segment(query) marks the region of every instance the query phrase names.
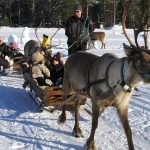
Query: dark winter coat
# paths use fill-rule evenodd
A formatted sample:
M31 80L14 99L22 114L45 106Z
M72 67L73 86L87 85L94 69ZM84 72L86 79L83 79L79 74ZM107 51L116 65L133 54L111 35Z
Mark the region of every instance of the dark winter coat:
M83 17L79 18L75 17L77 16L72 16L70 17L69 17L66 23L65 32L65 34L68 38L68 42L67 40L68 45L69 45L73 43L77 40L82 40L82 43L87 43L88 39L89 38L85 36L87 35L85 35L80 38L81 35L84 31L85 33L87 29L88 31L86 32L90 33L94 32L92 31L94 30L92 21L88 19Z
M5 44L7 43L2 43L0 46L0 56L3 57L11 55L10 54L10 52L7 45Z
M64 67L63 63L60 59L59 60L55 54L51 59L50 64L48 64L46 65L50 71L51 75L50 78L54 85L57 86L62 84L63 77L64 73ZM57 61L57 64L55 64L55 61Z

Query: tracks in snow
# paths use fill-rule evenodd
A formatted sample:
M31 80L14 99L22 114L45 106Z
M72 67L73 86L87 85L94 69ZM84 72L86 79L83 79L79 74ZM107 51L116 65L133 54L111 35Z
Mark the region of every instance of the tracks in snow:
M132 97L131 102L130 100L131 104L131 108L133 108L137 110L147 114L147 113L150 114L150 101L149 99L150 95L150 91L149 93L150 87L148 86L142 86L144 87L140 87L138 92L139 93L137 94L141 96L137 96L136 95Z

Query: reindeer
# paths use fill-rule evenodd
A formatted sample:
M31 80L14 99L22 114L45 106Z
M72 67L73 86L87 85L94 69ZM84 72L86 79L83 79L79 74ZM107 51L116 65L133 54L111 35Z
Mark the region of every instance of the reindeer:
M39 42L38 42L34 40L30 40L25 44L24 49L24 55L27 57L31 57L34 52L38 51L42 51L43 50Z
M123 16L122 20L123 24L123 31L129 42L133 46L128 46L125 44L123 44L126 57L120 58L111 53L107 53L101 56L97 56L86 52L78 52L70 56L67 60L65 64L63 83L63 90L64 92L63 99L67 101L67 97L70 93L74 94L76 98L75 103L75 124L73 130L75 137L83 137L83 135L79 123L79 104L83 97L90 98L92 103L92 124L90 136L87 140L85 145L87 150L96 150L94 139L95 132L98 125L98 118L105 109L106 107L111 106L115 107L118 113L118 115L123 126L127 139L129 150L135 150L132 138L132 132L129 124L128 117L128 108L129 102L131 97L134 92L134 88L137 87L139 82L150 83L150 50L140 48L137 44L133 45L126 32L125 27L125 23L128 10L132 0L127 0L125 3ZM62 107L62 112L59 118L59 123L64 123L66 120L66 113L65 104Z
M102 44L101 49L104 48L105 50L106 40L106 33L104 32L93 32L91 35L91 39L90 39L95 49L95 41L99 40Z

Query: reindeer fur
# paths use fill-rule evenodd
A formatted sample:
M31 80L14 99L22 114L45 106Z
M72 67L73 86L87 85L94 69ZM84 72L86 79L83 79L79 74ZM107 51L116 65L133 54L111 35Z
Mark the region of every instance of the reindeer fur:
M40 43L34 40L31 40L27 42L24 47L24 55L27 57L31 57L34 52L38 51L42 51L43 50L41 46L40 47Z

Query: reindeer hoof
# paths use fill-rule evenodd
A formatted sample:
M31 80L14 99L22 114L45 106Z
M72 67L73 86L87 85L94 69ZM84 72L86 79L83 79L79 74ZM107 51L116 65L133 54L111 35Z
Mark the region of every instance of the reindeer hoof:
M73 135L76 137L80 137L78 138L82 137L83 138L84 137L82 132L80 128L74 128L73 131Z
M96 150L95 142L88 142L87 140L85 147L86 150Z
M58 122L58 123L62 124L60 123L65 123L66 119L66 116L62 115L60 115Z

